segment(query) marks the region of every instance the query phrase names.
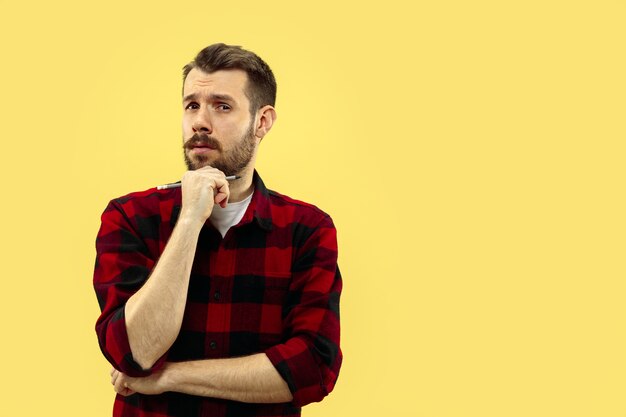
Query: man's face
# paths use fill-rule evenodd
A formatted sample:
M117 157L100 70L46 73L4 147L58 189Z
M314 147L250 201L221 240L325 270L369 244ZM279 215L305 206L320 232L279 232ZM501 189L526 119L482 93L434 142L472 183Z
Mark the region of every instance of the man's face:
M249 101L244 92L247 82L247 74L240 70L222 70L208 74L194 67L189 73L184 83L183 96L183 142L184 156L188 169L193 170L206 166L211 166L220 170L227 176L239 174L248 166L254 155L257 144L255 133L254 118L250 116Z

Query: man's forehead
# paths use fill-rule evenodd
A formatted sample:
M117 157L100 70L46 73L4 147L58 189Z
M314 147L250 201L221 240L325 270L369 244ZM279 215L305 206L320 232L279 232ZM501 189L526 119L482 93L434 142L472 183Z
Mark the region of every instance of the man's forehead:
M193 93L204 93L217 92L222 94L226 94L236 97L245 97L245 89L247 82L247 75L245 71L237 69L232 69L220 70L210 73L205 72L197 68L193 68L186 77L183 90L183 97Z

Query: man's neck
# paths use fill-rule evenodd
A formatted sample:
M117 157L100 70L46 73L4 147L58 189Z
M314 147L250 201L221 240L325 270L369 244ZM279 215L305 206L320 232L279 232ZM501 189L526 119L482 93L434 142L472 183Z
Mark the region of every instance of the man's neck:
M244 171L240 174L241 178L236 180L230 181L229 184L230 195L228 201L231 202L238 202L243 200L249 196L253 191L253 181L254 168L251 168Z

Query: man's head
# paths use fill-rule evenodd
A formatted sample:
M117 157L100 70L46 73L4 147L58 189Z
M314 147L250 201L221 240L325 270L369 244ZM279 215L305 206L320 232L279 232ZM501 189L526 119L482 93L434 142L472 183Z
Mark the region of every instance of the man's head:
M258 144L271 127L276 116L274 108L276 93L276 83L271 70L258 56L237 46L216 44L203 49L192 62L185 66L183 72L183 142L185 162L190 170L209 165L219 169L227 175L241 174L245 171L253 169Z
M257 55L238 46L227 45L222 43L218 43L209 46L200 51L194 59L183 68L183 83L190 72L194 68L206 73L211 73L221 70L243 70L247 75L247 83L244 90L251 104L250 109L252 115L264 105L275 106L277 86L275 78L269 66Z

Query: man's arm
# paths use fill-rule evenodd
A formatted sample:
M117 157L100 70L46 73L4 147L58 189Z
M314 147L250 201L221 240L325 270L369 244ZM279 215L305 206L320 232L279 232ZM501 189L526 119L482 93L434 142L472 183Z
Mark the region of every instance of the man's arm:
M125 319L129 342L134 360L144 369L150 369L155 363L173 344L181 328L185 307L190 275L198 238L202 225L181 216L178 221L166 246L157 264L145 285L128 300L125 307Z
M97 326L99 341L105 355L116 368L135 376L144 376L151 372L150 368L161 358L161 365L164 359L163 355L171 346L179 333L184 313L189 279L199 233L205 221L210 215L214 203L225 205L229 194L228 184L222 172L207 167L186 173L182 181L182 208L178 221L156 266L142 251L142 240L128 223L128 219L118 210L108 208L103 215L103 221L97 244L98 254L94 282L103 312ZM132 289L141 286L136 292Z
M292 404L300 407L313 402L319 402L333 390L338 377L343 357L340 347L340 329L339 304L342 287L342 279L337 263L338 256L336 230L330 217L326 215L321 219L302 220L304 227L300 228L300 239L296 238L295 250L296 254L292 270L292 276L284 312L283 326L286 337L285 341L268 349L264 352L290 388L293 398Z
M173 391L193 395L232 400L251 403L276 403L289 402L293 399L290 390L265 354L261 353L244 357L223 359L215 359L170 363L166 363L162 369L150 376L142 378L129 377L113 369L111 374L114 387L117 392L123 395L130 395L136 392L147 394L158 394L168 391Z

